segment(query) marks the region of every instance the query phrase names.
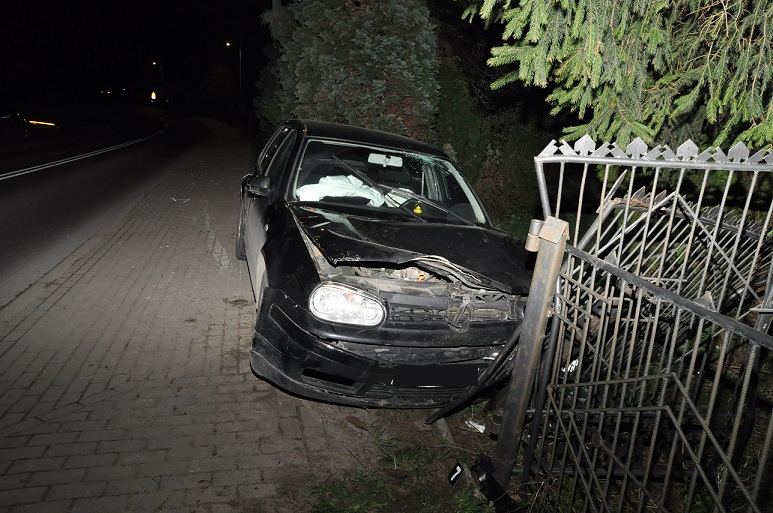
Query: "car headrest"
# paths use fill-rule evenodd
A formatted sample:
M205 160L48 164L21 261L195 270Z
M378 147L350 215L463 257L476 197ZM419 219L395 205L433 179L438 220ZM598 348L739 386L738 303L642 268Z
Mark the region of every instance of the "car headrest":
M407 171L400 169L394 170L396 169L380 168L376 178L379 183L406 185L411 184L412 180L411 176Z

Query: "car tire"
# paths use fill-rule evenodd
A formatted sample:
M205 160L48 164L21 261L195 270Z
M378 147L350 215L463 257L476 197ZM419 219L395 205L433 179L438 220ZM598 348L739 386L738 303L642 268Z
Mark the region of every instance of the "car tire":
M243 197L240 203L241 205L236 237L235 250L235 255L238 260L247 261L246 253L245 238L244 234L245 230L245 203Z

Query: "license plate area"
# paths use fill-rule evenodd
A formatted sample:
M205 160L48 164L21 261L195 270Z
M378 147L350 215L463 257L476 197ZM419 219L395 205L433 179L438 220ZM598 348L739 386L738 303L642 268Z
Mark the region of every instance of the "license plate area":
M474 365L406 365L394 367L392 385L400 387L465 387L476 385L478 381L478 368Z

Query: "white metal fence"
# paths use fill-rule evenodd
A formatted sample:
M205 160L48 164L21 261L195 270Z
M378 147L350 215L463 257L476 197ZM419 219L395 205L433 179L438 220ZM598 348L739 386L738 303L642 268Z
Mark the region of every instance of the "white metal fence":
M537 267L514 363L514 377L509 388L507 408L494 459L499 482L508 484L528 511L691 512L773 511L771 452L773 433L773 368L769 354L773 346L769 328L773 312L773 152L766 150L752 154L741 144L725 153L716 147L702 152L689 140L674 151L667 147L649 148L639 139L623 149L615 144L598 145L587 136L572 144L552 142L535 160L546 224L534 234L540 241Z

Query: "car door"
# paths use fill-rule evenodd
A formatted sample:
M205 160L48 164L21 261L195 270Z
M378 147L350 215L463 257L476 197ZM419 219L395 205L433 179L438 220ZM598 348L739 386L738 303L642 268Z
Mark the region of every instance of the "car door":
M252 175L247 180L244 193L245 235L246 254L249 272L256 303L256 308L259 308L262 290L265 285L265 259L262 251L268 225L268 208L271 202L278 198L282 193L279 189L281 178L289 160L296 137L296 132L289 127L282 127L271 138L257 161Z

